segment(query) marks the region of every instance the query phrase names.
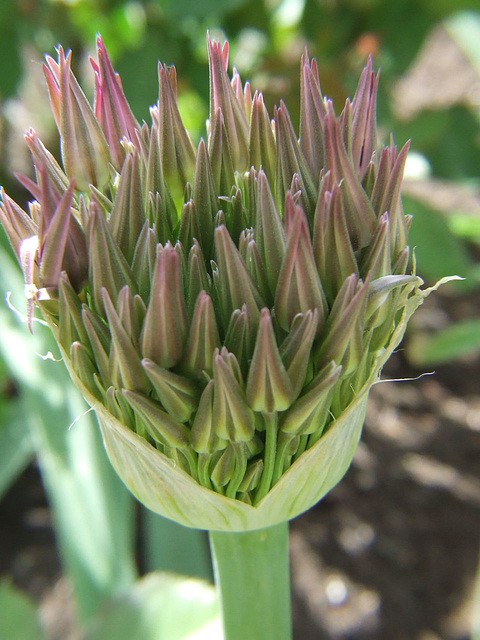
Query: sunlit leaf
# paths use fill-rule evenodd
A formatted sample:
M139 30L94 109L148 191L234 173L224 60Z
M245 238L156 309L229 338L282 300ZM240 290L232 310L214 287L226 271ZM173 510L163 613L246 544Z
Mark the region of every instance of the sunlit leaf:
M140 580L131 588L123 592L108 604L98 616L86 636L86 640L130 640L137 638L144 640L221 640L222 634L217 604L213 587L201 581L163 573L152 573Z
M443 214L429 208L419 201L405 196L404 201L404 209L407 214L414 214L409 238L411 247L415 247L415 254L417 262L417 270L419 275L428 279L435 280L448 275L455 274L464 277L465 281L457 283L456 287L467 289L475 286L478 282L478 276L475 272L475 265L469 255L463 242L450 231L448 224Z
M436 333L432 336L424 339L420 338L414 340L408 349L409 357L417 364L438 364L454 360L468 354L480 351L480 319L467 319L456 323L447 328Z

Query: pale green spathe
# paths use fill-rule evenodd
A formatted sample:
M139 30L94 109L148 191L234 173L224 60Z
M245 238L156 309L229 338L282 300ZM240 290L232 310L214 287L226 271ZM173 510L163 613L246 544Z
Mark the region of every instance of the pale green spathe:
M401 318L386 349L381 353L369 379L355 399L331 425L326 433L292 465L261 501L254 507L240 501L231 499L201 486L188 474L174 466L174 462L113 417L81 384L65 354L64 358L74 380L97 413L107 453L116 471L133 494L148 508L185 526L218 531L246 531L268 527L293 518L310 508L338 483L349 467L362 430L369 390L378 379L383 365L401 341L409 318L430 292L448 279L444 279L431 288L424 290L418 289L422 281L418 278L417 287L408 300Z

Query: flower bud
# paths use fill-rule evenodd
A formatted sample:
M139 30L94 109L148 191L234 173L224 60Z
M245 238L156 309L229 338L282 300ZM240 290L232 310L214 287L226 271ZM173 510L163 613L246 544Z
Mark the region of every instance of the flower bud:
M26 135L37 177L18 176L33 198L27 212L0 190L0 218L23 269L30 331L36 305L51 328L73 380L97 415L108 456L121 478L147 507L190 527L242 531L264 528L294 517L322 498L346 473L361 433L369 390L401 340L410 316L434 288L424 290L409 261L408 232L412 217L404 214L399 193L408 144L398 151L393 143L378 151L375 118L378 77L369 59L355 94L338 117L331 101L322 97L317 64L305 51L300 68L300 136L296 133L285 103L275 109L273 122L260 93L243 84L237 71L228 77L228 45L208 39L210 102L207 145L202 139L195 149L178 113L176 69L158 65L159 102L150 109L151 123L139 124L132 113L100 36L93 68L96 98L92 109L71 70L71 54L58 49L58 63L48 56L44 68L53 112L61 137L62 164L45 148L32 129Z

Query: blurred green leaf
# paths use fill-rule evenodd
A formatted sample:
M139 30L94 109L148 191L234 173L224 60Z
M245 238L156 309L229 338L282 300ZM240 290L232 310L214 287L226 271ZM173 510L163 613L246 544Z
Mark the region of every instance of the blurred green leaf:
M142 509L144 533L143 547L144 551L144 564L147 572L159 570L207 580L211 582L213 578L209 546L206 532L182 526L146 509Z
M478 285L478 274L475 263L471 259L463 242L450 231L448 224L443 214L429 208L419 201L409 197L403 197L405 214L414 214L409 236L409 245L415 249L418 274L430 280L437 280L445 276L458 275L466 279L462 282L458 282L455 286L465 289L470 289Z
M33 455L33 450L27 418L23 413L23 408L21 402L18 399L8 402L8 407L1 412L2 420L2 424L0 424L0 499L13 483L17 477L24 469Z
M0 638L3 640L42 640L45 638L40 626L34 604L26 595L3 579L0 583Z
M86 636L86 640L131 640L135 638L143 640L221 640L222 636L220 619L214 589L206 583L169 574L152 573L146 576L129 589L114 599L100 612Z
M462 321L458 322L428 338L423 337L414 340L412 345L408 348L410 358L417 364L438 364L447 362L468 354L473 353L480 350L480 319L467 319Z
M0 98L2 99L11 95L16 87L21 74L21 60L18 48L19 43L16 26L18 23L16 4L13 0L1 0L0 5L0 58L1 62L0 85Z
M65 570L73 585L79 617L86 619L96 611L104 600L133 582L136 574L132 547L133 527L132 500L108 462L92 413L85 413L87 408L72 384L62 363L53 360L47 355L56 350L49 331L38 323L34 323L34 335L29 334L25 323L5 305L0 305L0 352L21 389L22 415L26 416L52 513L57 539ZM0 252L0 271L3 277L15 291L23 293L23 279L17 266L6 252ZM19 305L24 304L21 294L12 298Z
M217 18L230 11L239 7L244 4L245 0L223 0L220 2L217 0L203 0L200 2L197 0L161 0L160 3L172 17L179 18L187 17L208 18Z
M472 242L480 243L480 216L468 213L456 212L452 212L448 217L448 223L451 230L456 235Z

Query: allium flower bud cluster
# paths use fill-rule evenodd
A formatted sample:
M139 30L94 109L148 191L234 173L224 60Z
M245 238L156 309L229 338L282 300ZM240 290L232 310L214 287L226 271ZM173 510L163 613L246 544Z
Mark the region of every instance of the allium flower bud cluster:
M70 70L71 54L59 48L57 61L47 56L44 69L54 116L61 136L61 165L47 150L32 129L25 135L35 166L35 179L19 176L33 197L28 214L2 191L1 219L24 270L30 317L36 304L53 330L73 379L97 412L110 458L129 487L150 507L186 524L210 528L255 528L291 517L316 501L345 473L360 433L368 390L405 329L406 319L421 302L420 279L409 273L407 235L410 219L401 208L400 187L408 146L398 152L394 144L377 151L375 107L378 77L367 62L354 97L337 117L331 102L321 94L316 62L303 55L301 62L301 112L298 138L283 101L270 119L261 93L243 85L237 70L228 78L228 45L208 40L210 75L210 109L206 138L195 147L178 111L176 71L159 63L159 100L151 109L151 124L136 122L102 41L98 37L93 108ZM266 503L269 515L256 516Z

